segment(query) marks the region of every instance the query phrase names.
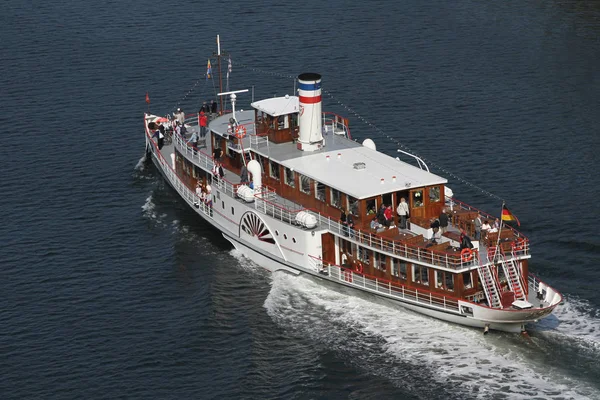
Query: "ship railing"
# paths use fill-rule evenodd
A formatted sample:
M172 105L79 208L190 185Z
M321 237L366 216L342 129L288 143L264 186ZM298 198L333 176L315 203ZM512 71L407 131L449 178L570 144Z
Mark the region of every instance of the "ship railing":
M352 229L317 212L312 212L317 216L320 226L340 235L344 236L361 244L393 255L411 261L415 260L432 265L457 270L472 267L479 264L479 251L473 251L467 256L463 256L459 253L451 253L428 249L402 242L386 239L373 233Z
M240 134L245 128L245 134L248 135L254 136L257 134L254 122L248 122L250 123L239 124L235 130L230 123L228 126L227 131L228 136L229 135L233 135Z
M315 210L297 207L297 205L280 197L273 189L265 186L259 193L255 194L255 205L256 209L274 218L292 225L300 225L296 218L300 212L311 213L317 220L318 226L353 241L357 242L359 246L369 247L400 258L455 270L475 267L480 264L480 256L478 251L474 251L468 256L462 256L457 252L450 253L433 250L397 241L386 239L373 233L352 229Z
M454 205L452 207L458 205L459 209L477 212L482 216L486 217L489 221L493 221L497 218L485 212L467 204L463 202L452 197L445 196L446 201L450 202ZM508 229L514 233L516 237L520 237L528 241L527 237L519 231L511 226L507 224L502 222L503 225L502 228L504 230Z
M175 147L189 159L195 162L199 166L210 172L214 165L212 157L198 149L194 146L186 141L181 135L173 135ZM233 197L235 197L237 193L237 188L240 184L235 184L223 178L217 178L213 176L212 181L213 186L217 187L222 191Z
M175 189L187 202L193 205L198 205L197 209L209 217L212 217L212 209L205 203L204 203L196 193L182 181L176 173L174 167L165 159L155 143L152 139L147 127L146 129L147 138L153 147L152 151L155 155L161 166L162 171Z
M173 142L176 148L189 159L195 162L199 166L209 171L213 168L213 157L205 153L186 141L181 135L173 135Z
M348 120L332 112L322 112L322 127L325 132L330 132L334 134L347 137L349 139L351 139L350 130L348 126Z
M391 297L400 299L415 303L436 307L455 312L459 312L458 298L436 294L426 290L421 290L409 287L404 285L363 273L359 273L351 269L325 262L319 257L310 256L312 269L319 269L328 276L347 285L359 288L372 292L384 294Z

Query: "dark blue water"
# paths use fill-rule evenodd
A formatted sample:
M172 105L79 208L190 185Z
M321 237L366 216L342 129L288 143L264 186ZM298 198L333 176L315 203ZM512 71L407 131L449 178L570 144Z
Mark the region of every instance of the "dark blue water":
M0 399L47 398L299 399L600 398L600 240L597 232L600 134L600 2L570 0L482 2L404 1L279 3L268 8L258 1L217 3L164 1L52 2L7 0L0 14L0 105L5 136L0 150L2 222L0 232ZM215 96L216 86L202 78L218 32L233 61L231 89L255 88L255 98L292 93L294 75L312 70L323 74L324 109L350 116L353 137L374 139L379 148L393 155L401 142L426 159L433 171L446 176L457 197L497 215L503 198L522 223L521 229L534 243L531 270L564 293L566 298L553 317L531 328L531 340L500 333L489 335L415 315L368 299L335 292L306 279L267 273L241 256L185 207L152 166L139 161L144 147L142 124L145 92L150 92L152 112L167 113L179 105L189 112ZM250 94L239 96L241 109L249 107Z

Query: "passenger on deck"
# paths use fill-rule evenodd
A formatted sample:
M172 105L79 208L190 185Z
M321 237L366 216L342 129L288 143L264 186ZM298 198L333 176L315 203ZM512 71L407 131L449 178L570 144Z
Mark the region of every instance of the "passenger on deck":
M218 147L214 149L213 154L214 161L220 161L222 153L222 151L220 147Z
M492 229L496 229L496 231L500 229L501 223L500 225L500 221L497 217L494 222L493 227Z
M346 212L346 221L350 238L353 238L354 236L354 222L352 213L348 210Z
M385 226L388 227L392 227L393 223L393 213L391 205L388 205L385 210L384 212L385 222Z
M408 228L406 223L409 216L409 208L405 198L403 197L402 197L400 202L398 205L397 209L397 213L400 217L400 221L399 226L400 229L404 229Z
M464 231L462 231L460 237L460 250L467 248L469 249L473 248L473 245L470 238L468 237Z
M344 208L341 208L340 221L341 226L342 224L342 229L344 236L348 236L348 228L347 223L346 212Z
M434 244L440 243L441 239L441 231L439 227L434 227L431 239L431 243Z
M246 184L249 182L248 173L247 167L244 164L241 169L240 178L240 183L242 184Z
M376 217L375 217L371 220L370 227L370 228L376 231L378 231L383 228L383 224L382 226L378 221Z
M164 136L165 138L164 131L164 127L161 125L159 125L157 129L152 136L152 138L156 138L157 139L157 143L159 150L161 150L164 144Z
M440 232L442 234L447 232L447 230L449 223L449 218L447 214L446 213L446 209L442 209L442 211L439 216Z
M475 240L480 240L481 236L481 231L482 221L480 215L478 214L474 220L475 230Z
M208 120L204 112L200 112L199 122L200 128L200 138L203 139L205 138L206 134L207 126L207 122Z
M194 131L191 137L186 143L189 144L193 144L196 148L198 144L199 137L196 131Z
M174 118L182 125L185 123L185 114L179 107L175 113L173 113Z
M382 204L377 213L377 217L378 221L381 225L385 225L386 220L385 217L385 212L386 208L385 204Z
M341 258L341 266L348 269L350 268L350 264L348 261L348 257L346 253L347 252L343 252Z
M197 197L194 201L194 205L197 209L198 208L203 196L203 191L201 183L201 181L198 181L196 187L195 191L198 198Z
M216 100L213 100L211 106L211 117L214 118L216 116L217 112L217 104Z
M486 237L488 232L490 231L491 227L487 220L485 220L482 225L481 227L481 231L483 235L483 237Z
M210 111L209 107L206 102L203 102L203 104L200 109L199 114L203 112L206 114L208 114Z

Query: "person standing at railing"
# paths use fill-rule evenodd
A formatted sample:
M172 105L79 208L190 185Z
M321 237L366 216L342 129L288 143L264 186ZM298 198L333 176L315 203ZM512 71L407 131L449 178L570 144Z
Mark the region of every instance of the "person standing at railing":
M185 123L185 115L181 108L178 108L176 112L173 113L174 118L182 125Z
M440 233L443 234L447 232L447 230L449 222L449 218L447 214L446 213L446 209L444 208L440 214L439 217Z
M213 99L212 101L211 108L211 119L214 119L216 117L217 113L217 104L216 100Z
M199 208L200 203L202 202L203 192L201 181L198 181L196 187L195 191L197 197L194 202L194 206L197 208Z
M354 238L354 223L353 216L350 210L347 210L346 213L346 223L348 231L349 236L350 238Z
M206 102L203 102L203 104L200 109L199 113L205 112L203 113L208 114L210 111L210 109Z
M341 226L342 224L342 229L344 236L348 236L348 229L347 222L346 213L344 208L341 208L340 220Z
M161 150L164 144L164 136L165 138L164 131L164 127L161 125L160 124L152 136L152 138L156 138L157 143L159 150ZM162 127L162 131L161 129Z
M475 219L474 218L475 236L475 240L480 240L481 236L482 222L481 218L479 214L478 213Z
M194 147L194 155L196 155L196 147L197 149L199 139L198 134L196 131L194 131L191 137L186 143L188 144L192 144Z
M200 139L204 140L206 135L208 118L206 117L205 113L201 111L200 114L199 120L200 130Z

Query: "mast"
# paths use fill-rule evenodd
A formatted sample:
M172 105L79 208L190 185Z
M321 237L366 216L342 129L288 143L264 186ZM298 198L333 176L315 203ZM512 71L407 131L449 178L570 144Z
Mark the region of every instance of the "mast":
M218 34L217 37L217 45L218 49L217 56L218 61L219 81L219 90L222 94L223 90L222 85L221 62L220 38ZM222 115L223 111L223 96L220 96L220 112Z

